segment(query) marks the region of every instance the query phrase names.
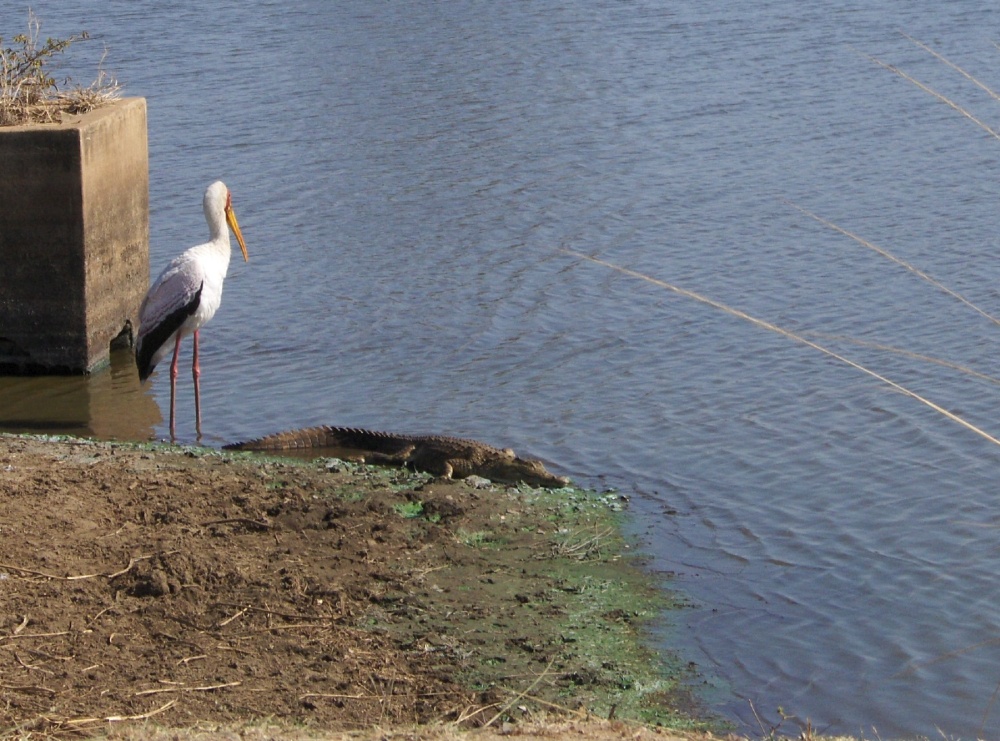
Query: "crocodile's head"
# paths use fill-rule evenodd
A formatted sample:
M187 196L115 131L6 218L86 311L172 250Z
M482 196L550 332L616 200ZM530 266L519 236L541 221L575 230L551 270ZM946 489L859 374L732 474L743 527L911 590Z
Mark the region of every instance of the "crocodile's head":
M531 486L551 488L558 488L570 485L570 479L552 474L546 470L543 463L539 460L518 458L512 449L507 448L502 451L503 457L490 463L487 470L482 474L488 478L512 483L523 482Z

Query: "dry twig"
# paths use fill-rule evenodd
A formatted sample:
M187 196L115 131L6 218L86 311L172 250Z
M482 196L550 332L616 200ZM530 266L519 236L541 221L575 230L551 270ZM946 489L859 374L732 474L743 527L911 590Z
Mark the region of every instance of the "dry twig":
M151 559L154 555L132 557L125 568L110 574L102 574L98 573L79 575L62 576L21 567L12 564L0 563L0 568L5 569L27 575L55 580L72 581L83 580L95 578L102 576L109 579L113 579L126 573L134 567L138 562ZM161 555L167 556L178 551L172 551Z
M0 641L6 640L51 637L67 635L71 632L69 631L59 631L55 632L32 634L23 634L25 633L4 636L0 636Z
M216 627L224 627L244 614L250 609L249 606L240 610L236 613L228 618L218 623Z
M140 720L144 720L154 716L174 706L178 701L174 699L161 707L146 713L131 715L110 716L102 718L79 718L62 721L49 721L58 726L76 726L104 722L116 722Z
M207 686L191 687L175 687L161 688L146 690L134 693L134 696L139 696L163 693L176 692L201 692L210 691L242 685L241 681L225 683Z
M242 608L249 611L261 613L268 615L289 619L313 621L326 621L330 619L329 617L316 616L312 616L300 614L285 613L268 609L248 605L244 606L239 604L223 602L216 603L216 605L225 607Z
M0 689L11 691L22 692L32 694L45 694L49 696L54 696L58 693L54 690L43 686L33 685L18 685L0 684Z
M256 520L249 518L227 518L201 523L200 527L206 527L214 525L231 524L241 524L261 530L269 530L273 527L269 522Z
M541 674L539 674L529 687L525 690L519 693L508 702L488 721L484 724L484 728L490 726L506 712L519 700L526 696L540 683L543 678L547 676L551 668L555 661L555 657L553 657Z

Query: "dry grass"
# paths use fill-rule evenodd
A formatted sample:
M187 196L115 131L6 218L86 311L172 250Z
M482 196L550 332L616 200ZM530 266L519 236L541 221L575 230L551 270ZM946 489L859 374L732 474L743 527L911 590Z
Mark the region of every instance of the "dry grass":
M58 123L64 114L81 114L100 107L118 98L121 92L120 84L103 69L99 69L97 77L89 86L74 85L69 79L65 81L66 89L61 90L55 79L48 72L45 66L72 44L89 38L86 33L63 39L47 38L43 44L40 39L41 22L29 11L27 33L14 36L9 47L0 36L0 127L35 123Z

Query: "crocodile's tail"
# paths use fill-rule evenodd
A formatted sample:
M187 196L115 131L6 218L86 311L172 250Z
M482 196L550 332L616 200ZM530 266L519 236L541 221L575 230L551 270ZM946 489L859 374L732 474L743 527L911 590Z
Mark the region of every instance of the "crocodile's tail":
M286 431L250 440L224 445L223 450L252 450L256 451L285 450L324 447L331 445L328 440L329 427L321 426Z

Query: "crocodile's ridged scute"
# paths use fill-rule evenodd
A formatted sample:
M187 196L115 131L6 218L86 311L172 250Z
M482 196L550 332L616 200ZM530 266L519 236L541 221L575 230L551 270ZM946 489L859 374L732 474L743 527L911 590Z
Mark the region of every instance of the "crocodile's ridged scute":
M374 452L393 453L402 448L416 444L431 444L445 448L450 447L457 451L479 449L500 454L500 450L474 440L446 436L397 434L364 429L332 426L319 426L286 431L243 442L226 445L223 449L234 450L282 450L321 447L346 447L370 450Z
M474 440L435 435L414 435L390 433L357 428L326 426L320 429L325 433L326 447L342 447L363 449L391 455L416 446L427 446L443 450L452 450L458 453L467 453L473 450L481 450L485 452L501 452L496 449Z

